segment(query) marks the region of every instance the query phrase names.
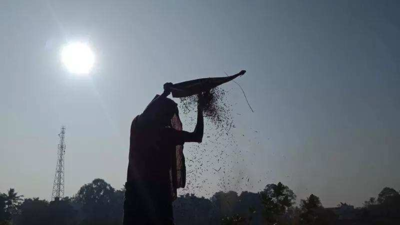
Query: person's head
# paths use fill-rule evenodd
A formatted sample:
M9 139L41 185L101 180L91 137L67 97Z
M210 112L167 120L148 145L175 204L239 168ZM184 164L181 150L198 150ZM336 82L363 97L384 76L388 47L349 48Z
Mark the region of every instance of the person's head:
M175 114L178 114L178 108L176 103L172 100L162 96L157 95L153 100L147 107L142 114L142 116L145 116L151 124L160 127L164 127L171 126L171 120Z

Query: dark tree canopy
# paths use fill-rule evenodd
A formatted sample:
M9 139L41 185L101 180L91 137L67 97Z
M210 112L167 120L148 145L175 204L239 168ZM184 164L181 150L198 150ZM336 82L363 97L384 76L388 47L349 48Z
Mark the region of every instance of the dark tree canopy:
M69 198L65 198L60 200L50 202L48 211L49 213L49 220L51 224L66 225L72 225L77 223L77 216L78 212L73 206L70 199Z
M219 192L215 193L211 199L211 200L216 207L218 212L223 216L233 216L234 214L235 205L239 202L239 197L237 193L233 191L230 191L226 193L224 192Z
M265 188L261 193L261 199L263 207L263 214L268 223L274 224L278 221L280 217L286 213L289 208L293 206L295 202L296 196L292 190L288 187L279 182L278 184L268 184Z
M300 207L302 211L310 211L317 208L321 208L323 207L319 198L313 194L312 194L305 200L301 200L301 203Z
M305 200L301 200L300 209L300 224L309 225L334 225L337 218L336 214L333 211L325 209L322 205L320 199L316 196L312 194Z
M22 195L17 195L19 194L15 191L16 190L12 188L8 190L6 197L6 210L12 217L12 215L16 215L18 212L18 208L20 205L22 201L23 197Z
M387 187L384 187L386 188L382 188L384 189L379 193L377 201L380 203L383 203L389 199L396 196L399 196L399 194L395 189Z
M5 194L0 193L0 222L1 222L9 221L11 219L11 215L7 210L7 195Z
M215 210L215 207L213 207L213 203L208 199L197 197L192 194L187 194L177 198L174 203L174 215L176 224L190 224L194 225L199 224L197 225L208 224L218 224L217 213Z
M82 186L74 198L74 202L81 210L80 218L85 224L100 223L104 223L117 224L122 221L124 192L122 191L117 191L108 183L101 179L96 179L90 183Z
M228 225L272 224L281 225L339 225L346 224L369 225L382 224L395 225L400 224L400 194L392 188L383 188L376 198L371 198L364 207L358 208L343 202L332 208L324 208L319 198L312 194L308 198L300 200L300 207L294 206L296 196L290 188L282 184L268 184L262 192L254 193L245 191L239 194L233 191L215 193L211 199L188 194L179 197L174 203L174 209L175 225L196 225L206 224L215 225L219 224ZM27 198L22 201L22 197L13 188L6 193L0 193L0 225L43 225L122 225L124 190L116 190L109 184L101 179L95 179L92 183L84 184L73 198L65 198L50 202L36 198Z
M20 209L20 213L16 219L16 224L19 225L23 225L27 224L34 225L51 224L50 222L49 211L49 203L45 200L41 200L38 198L34 198L32 199L25 199L23 203L21 204Z
M369 207L373 205L377 204L377 201L375 197L371 197L369 200L364 202L364 207Z

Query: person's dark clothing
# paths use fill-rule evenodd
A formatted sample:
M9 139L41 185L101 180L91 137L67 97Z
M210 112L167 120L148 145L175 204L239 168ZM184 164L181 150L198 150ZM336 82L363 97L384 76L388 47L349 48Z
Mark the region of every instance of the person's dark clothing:
M169 127L160 127L152 126L151 123L143 123L143 119L141 114L133 120L131 127L129 161L126 188L124 207L124 225L139 224L173 224L173 217L172 202L176 196L176 189L184 186L185 180L185 172L183 150L183 132ZM179 122L181 127L179 117L177 117Z
M181 131L178 131L172 128L138 128L138 117L136 117L132 123L131 130L129 161L127 180L128 182L138 180L151 181L161 183L170 183L170 176L169 172L174 154L177 145L183 145L183 136Z
M138 182L131 181L126 183L126 188L124 206L124 225L173 225L173 211L171 195L169 190L162 185L154 182L146 182L142 181Z

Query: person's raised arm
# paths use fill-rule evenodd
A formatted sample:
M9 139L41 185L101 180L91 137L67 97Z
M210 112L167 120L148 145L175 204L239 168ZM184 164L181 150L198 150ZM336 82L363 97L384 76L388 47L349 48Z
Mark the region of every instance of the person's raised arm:
M199 95L199 99L197 113L197 123L194 131L193 134L195 136L196 142L197 142L201 143L203 138L204 130L204 126L203 111L203 107L204 101L201 95Z

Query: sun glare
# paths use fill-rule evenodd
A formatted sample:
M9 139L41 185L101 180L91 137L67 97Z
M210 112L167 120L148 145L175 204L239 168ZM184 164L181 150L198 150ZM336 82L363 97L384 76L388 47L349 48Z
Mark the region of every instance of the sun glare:
M62 59L62 62L68 70L69 72L80 75L85 75L89 74L93 66L95 59L94 53L92 51L88 45L84 43L77 42L75 43L71 43L63 47L61 55Z

